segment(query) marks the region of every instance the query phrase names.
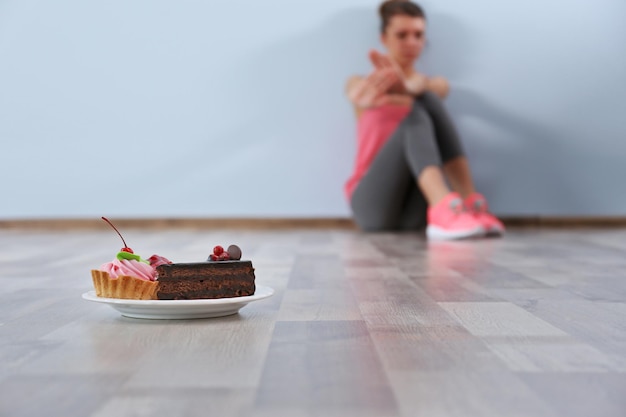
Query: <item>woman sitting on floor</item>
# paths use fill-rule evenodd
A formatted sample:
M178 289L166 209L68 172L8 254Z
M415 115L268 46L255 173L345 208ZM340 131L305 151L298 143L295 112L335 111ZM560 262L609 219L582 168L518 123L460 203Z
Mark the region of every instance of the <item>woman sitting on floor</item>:
M442 102L450 90L447 81L440 77L429 78L414 68L424 46L426 22L424 13L420 6L410 1L390 0L380 5L381 27L381 40L386 49L386 55L374 50L368 54L374 70L366 77L353 76L347 83L347 95L355 108L358 120L358 150L353 174L344 186L357 225L365 231L416 230L426 226L426 236L431 239L455 239L505 233L503 224L489 212L485 198L475 190L468 162L455 128ZM454 190L449 189L446 178Z

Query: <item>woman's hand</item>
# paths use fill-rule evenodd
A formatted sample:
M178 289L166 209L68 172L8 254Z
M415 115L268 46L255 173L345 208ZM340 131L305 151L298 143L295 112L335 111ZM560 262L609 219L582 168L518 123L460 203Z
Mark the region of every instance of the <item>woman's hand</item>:
M428 88L428 78L424 75L417 72L414 72L409 75L404 74L400 66L387 56L375 50L371 50L369 54L370 60L376 69L392 69L397 74L398 80L391 88L391 92L398 94L406 94L414 96L421 94Z
M377 68L371 74L364 78L353 78L348 81L347 90L347 94L350 101L358 108L366 108L382 106L389 103L391 98L388 93L392 86L399 81L397 73L393 68Z

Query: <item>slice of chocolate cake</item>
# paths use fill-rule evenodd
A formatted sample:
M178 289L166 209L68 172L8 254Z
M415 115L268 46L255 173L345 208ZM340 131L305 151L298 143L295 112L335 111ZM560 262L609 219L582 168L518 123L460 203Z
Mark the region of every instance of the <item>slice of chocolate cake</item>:
M210 299L249 296L255 294L255 280L254 269L251 261L230 260L215 262L183 263L162 264L156 268L158 285L157 298L161 300Z

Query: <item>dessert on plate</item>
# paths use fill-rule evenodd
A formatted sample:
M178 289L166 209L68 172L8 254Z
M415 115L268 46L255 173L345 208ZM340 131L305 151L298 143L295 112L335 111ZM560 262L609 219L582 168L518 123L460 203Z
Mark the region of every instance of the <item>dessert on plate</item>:
M227 298L253 295L255 291L255 279L254 268L250 260L241 260L241 249L235 245L230 245L226 251L222 246L216 245L206 262L186 263L174 263L165 257L154 254L145 260L135 253L128 246L119 232L107 218L101 218L112 226L124 243L124 247L117 253L115 259L102 265L99 269L90 270L97 297L110 298L148 300L171 300Z

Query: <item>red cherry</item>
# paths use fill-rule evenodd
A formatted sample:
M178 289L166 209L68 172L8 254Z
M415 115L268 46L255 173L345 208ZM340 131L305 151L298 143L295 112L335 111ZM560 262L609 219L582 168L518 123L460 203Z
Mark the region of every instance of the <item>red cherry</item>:
M218 256L214 254L210 254L209 257L210 260L213 261L218 261L219 259L219 257Z
M213 252L216 256L220 256L224 251L224 248L222 246L218 245L214 247Z
M219 256L219 260L230 260L230 256L228 252L222 252Z
M110 221L105 217L100 217L106 222L115 230L122 240L125 246L120 250L122 251L130 253L134 253L132 249L128 247L124 239L120 233Z

